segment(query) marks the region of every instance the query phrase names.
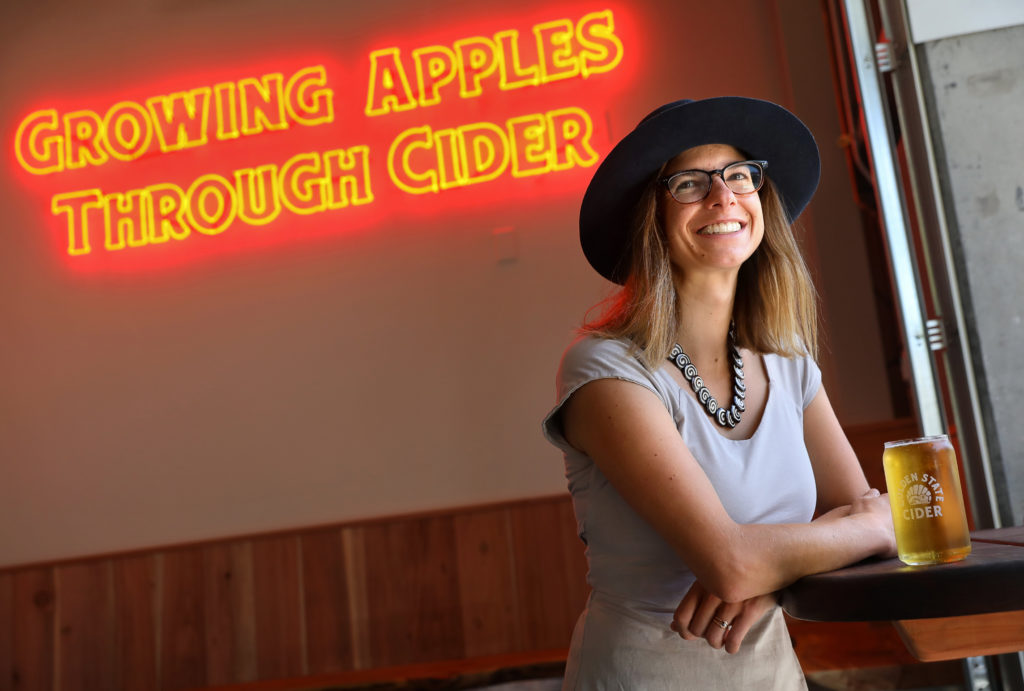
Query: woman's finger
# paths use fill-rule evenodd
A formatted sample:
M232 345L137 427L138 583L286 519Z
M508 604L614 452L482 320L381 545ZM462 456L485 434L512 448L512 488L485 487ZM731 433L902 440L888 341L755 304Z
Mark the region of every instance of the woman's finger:
M744 638L759 617L755 617L752 612L744 612L732 622L732 627L724 646L726 651L731 654L738 653Z
M697 608L704 594L703 589L695 582L682 600L676 610L670 627L686 640L693 640L697 638L689 629L693 615Z
M712 618L723 603L720 599L710 593L706 593L696 609L690 621L689 628L690 633L698 637L706 637L706 632L711 622Z
M742 612L731 621L732 627L729 631L725 643L725 650L732 655L739 651L745 637L749 631L776 602L773 595L769 594L747 601Z
M712 616L704 635L709 645L716 649L722 648L727 642L732 633L736 620L741 617L745 608L743 603L732 604L728 603L723 603Z

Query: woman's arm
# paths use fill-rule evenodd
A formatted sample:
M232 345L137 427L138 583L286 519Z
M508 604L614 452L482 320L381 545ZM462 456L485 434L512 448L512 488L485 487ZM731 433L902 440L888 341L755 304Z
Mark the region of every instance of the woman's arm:
M850 508L837 509L808 524L738 524L729 517L705 473L682 440L666 408L652 392L636 384L612 379L592 381L574 393L563 410L563 431L570 444L593 459L624 498L675 548L707 590L726 602L737 602L777 590L805 575L835 569L875 554L892 552L894 546L887 497L872 497L855 500Z
M811 462L817 489L817 513L821 514L837 507L851 504L868 490L869 486L859 462L838 421L823 386L804 411L804 439Z

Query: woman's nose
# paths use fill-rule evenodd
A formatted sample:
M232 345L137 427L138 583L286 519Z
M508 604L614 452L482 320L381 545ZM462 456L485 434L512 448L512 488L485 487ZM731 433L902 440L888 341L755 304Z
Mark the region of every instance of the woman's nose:
M711 177L711 187L706 199L707 203L712 204L718 203L727 204L735 201L734 193L725 183L720 173Z

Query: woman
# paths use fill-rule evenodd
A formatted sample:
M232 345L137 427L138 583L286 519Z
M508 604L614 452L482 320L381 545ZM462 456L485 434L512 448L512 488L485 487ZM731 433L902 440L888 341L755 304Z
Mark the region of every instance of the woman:
M871 489L825 395L815 361L816 317L813 288L790 227L816 190L820 167L815 139L795 116L772 102L727 97L669 103L650 114L611 151L595 173L583 200L580 219L581 245L593 268L622 287L564 355L558 377L558 404L544 420L545 436L565 452L566 472L581 537L586 544L592 595L574 631L564 689L806 689L774 592L805 575L838 568L873 555L896 554L887 496Z

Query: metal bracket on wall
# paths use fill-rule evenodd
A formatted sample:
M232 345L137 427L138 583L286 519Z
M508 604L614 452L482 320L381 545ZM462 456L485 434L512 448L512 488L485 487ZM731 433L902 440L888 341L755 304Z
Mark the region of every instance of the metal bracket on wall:
M891 41L883 39L875 43L874 47L875 51L875 60L879 73L885 74L893 71L896 67L893 45Z
M940 351L946 348L947 342L944 323L941 320L933 318L926 320L926 336L929 347L931 351Z

